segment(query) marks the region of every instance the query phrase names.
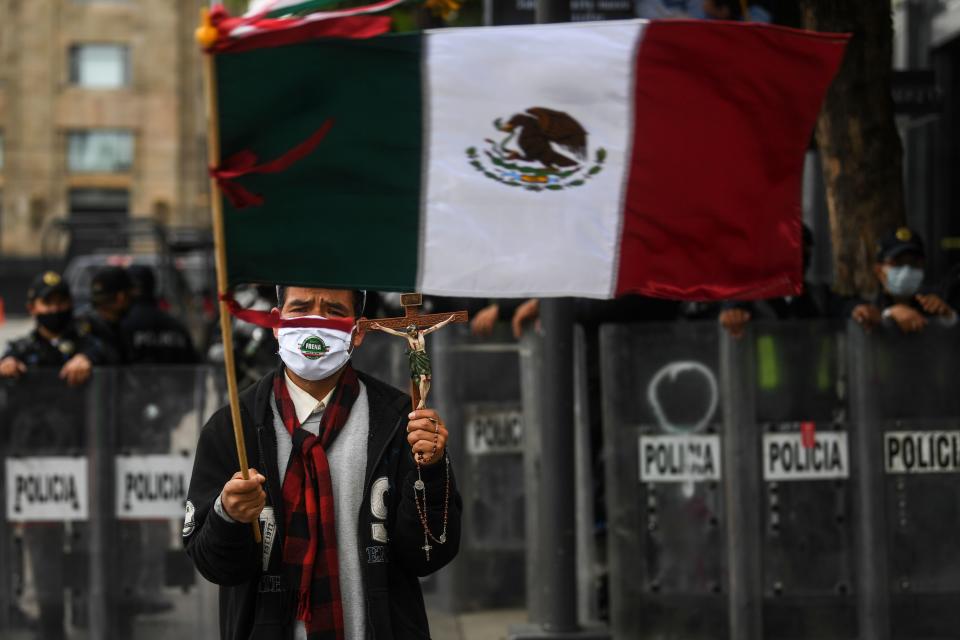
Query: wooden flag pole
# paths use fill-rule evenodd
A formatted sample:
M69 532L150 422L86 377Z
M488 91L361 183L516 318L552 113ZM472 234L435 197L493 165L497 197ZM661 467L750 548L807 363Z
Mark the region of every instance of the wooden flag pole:
M218 292L220 296L219 313L230 409L241 476L245 480L249 479L246 449L242 425L235 365L231 317L227 304L222 297L228 292L227 264L223 215L223 201L216 179L211 175L210 188L214 235L215 259ZM220 154L219 126L214 55L208 49L216 40L218 33L210 22L209 9L203 8L201 12L201 25L196 32L197 41L204 47L204 76L206 115L208 126L208 167L219 167ZM261 543L261 534L258 521L251 522L255 541Z

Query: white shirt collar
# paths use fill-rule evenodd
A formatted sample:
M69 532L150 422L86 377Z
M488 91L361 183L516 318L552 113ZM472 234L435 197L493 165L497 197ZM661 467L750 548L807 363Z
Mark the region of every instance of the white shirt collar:
M319 401L310 394L295 384L290 377L288 373L284 370L285 381L286 387L294 406L298 421L302 424L313 414L324 410L331 399L334 389L331 389L323 399Z

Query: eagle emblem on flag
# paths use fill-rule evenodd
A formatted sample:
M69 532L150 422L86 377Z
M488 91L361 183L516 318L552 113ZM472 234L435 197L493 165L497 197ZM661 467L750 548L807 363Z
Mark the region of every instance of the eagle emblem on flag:
M494 120L493 127L502 134L498 139L484 139L487 147L480 150L473 146L465 150L469 163L486 177L510 186L521 187L531 191L556 190L582 186L591 178L601 172L606 158L606 150L600 147L596 150L591 161L588 148L588 132L574 117L565 112L542 107L531 107L520 113L516 113L505 121L501 118Z

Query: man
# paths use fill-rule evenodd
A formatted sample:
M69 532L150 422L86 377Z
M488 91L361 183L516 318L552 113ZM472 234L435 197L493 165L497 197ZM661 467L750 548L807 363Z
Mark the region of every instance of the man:
M172 316L160 309L156 297L156 283L153 269L144 265L134 265L129 268L128 273L133 283L132 298L129 308L120 321L120 327L128 348L128 363L133 364L192 364L197 362L197 355L186 327Z
M122 313L119 323L126 364L150 366L127 368L118 379L121 391L117 400L120 415L143 414L138 428L125 430L119 435L121 446L140 454L168 454L171 450L170 434L180 423L185 412L193 407L182 399L190 396L197 386L193 370L184 367L166 368L161 365L189 365L197 361L191 338L185 327L173 317L160 309L156 296L156 282L153 269L145 265L132 265L126 272L131 286L129 307L123 312L128 282L109 271L97 281L101 311L106 309L107 315L101 319L106 323L112 309ZM166 522L128 521L117 523L117 542L132 566L127 579L130 586L119 600L118 607L121 613L121 629L126 630L137 613L158 613L169 609L173 604L163 596L161 589L165 582L165 553L169 544L169 529ZM144 416L143 406L147 402L154 410ZM114 283L118 290L105 295Z
M310 640L344 638L348 640L430 638L418 577L434 572L453 559L459 547L461 504L445 449L448 433L440 416L430 408L410 412L410 397L352 368L349 356L363 341L354 319L362 316L362 293L342 290L292 287L278 288L277 333L282 365L241 394L242 420L249 458L260 470L250 468L250 480L241 479L228 407L218 411L201 431L190 488L183 534L186 548L201 574L221 586L220 626L222 639L272 638ZM260 522L264 543L254 543L250 522Z
M881 286L880 291L873 302L855 301L849 316L868 330L886 320L892 321L903 333L920 332L932 319L948 326L955 324L957 319L956 312L938 295L930 293L919 293L924 279L925 254L923 242L919 235L907 227L901 227L886 235L880 242L874 272Z
M30 335L10 343L0 362L0 378L17 378L36 367L60 367L59 376L70 386L81 385L89 379L93 364L103 361L98 342L87 333L79 333L74 326L72 300L68 286L57 272L48 271L35 278L28 289L26 308L37 324Z
M83 310L78 316L78 323L82 331L87 331L97 338L102 347L108 364L125 364L129 361L130 349L121 326L121 321L132 303L134 284L127 270L118 266L110 266L102 269L95 274L91 282L91 302L92 308Z
M68 285L57 272L48 271L37 276L28 287L26 307L37 325L30 335L11 342L0 361L0 378L26 378L11 394L0 418L4 427L3 442L19 455L65 455L81 448L83 441L84 390L78 388L90 378L93 365L103 362L98 343L90 335L83 335L74 328L71 296ZM38 607L38 637L54 640L65 637L64 620L65 576L62 550L65 544L65 529L63 523L23 524L24 551L34 577L34 593ZM59 384L53 385L41 378L29 378L40 369L49 367L58 370L60 379L73 389L65 389Z

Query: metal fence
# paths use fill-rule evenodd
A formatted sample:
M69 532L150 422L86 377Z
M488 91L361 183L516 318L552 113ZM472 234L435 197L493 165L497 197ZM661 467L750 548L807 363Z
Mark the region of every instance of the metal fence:
M821 323L782 323L756 326L741 341L728 337L715 324L607 326L600 331L609 537L611 628L615 638L919 639L956 637L959 620L954 603L960 594L960 545L952 531L960 524L960 357L960 331L933 327L910 337L888 328L867 334L858 326L844 327Z
M88 386L70 390L54 371L32 372L20 380L0 383L0 452L5 468L4 526L0 528L0 636L13 638L50 637L88 638L215 637L217 633L217 590L196 573L180 545L185 499L198 433L206 418L223 402L220 370L208 368L129 368L97 370ZM458 558L442 572L423 580L430 605L449 612L493 607L522 606L524 599L525 506L522 464L523 437L519 345L504 332L480 342L458 328L437 334L430 345L438 375L429 400L456 429L450 447L464 501L464 533ZM371 332L355 357L355 366L405 390L410 380L404 342Z
M458 483L464 504L460 553L450 565L434 577L432 600L436 606L448 611L465 611L523 605L524 600L525 568L524 564L526 500L523 479L523 454L525 437L520 377L520 348L504 327L488 339L472 338L465 327L451 327L434 335L430 346L436 365L436 389L431 391L431 401L452 429L448 450L456 466Z
M162 368L98 369L89 384L80 389L69 389L54 371L30 371L23 379L0 385L0 447L4 461L4 488L0 501L6 522L0 529L0 635L5 638L121 638L216 637L216 590L197 576L181 545L184 504L199 429L215 405L209 368Z
M667 325L613 325L578 335L571 363L575 371L577 527L579 620L588 624L607 617L613 638L927 639L956 637L960 614L953 603L960 594L960 474L960 331L932 327L915 336L819 323L757 324L742 340L732 340L713 323L675 323ZM0 452L4 461L3 525L0 529L0 636L13 639L37 637L106 638L216 637L216 588L197 576L180 546L183 504L199 428L220 402L219 371L208 368L134 368L97 370L87 387L69 390L53 371L32 372L19 381L0 384ZM452 427L451 450L464 500L464 533L460 555L447 569L423 581L429 604L452 612L527 604L532 622L539 622L542 564L550 555L538 542L542 527L554 526L537 518L541 446L551 429L542 423L542 340L533 332L517 343L504 330L483 341L452 327L430 337L436 376L430 399ZM403 342L371 333L354 358L356 366L404 389L410 383Z

